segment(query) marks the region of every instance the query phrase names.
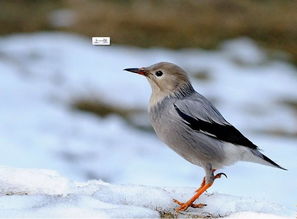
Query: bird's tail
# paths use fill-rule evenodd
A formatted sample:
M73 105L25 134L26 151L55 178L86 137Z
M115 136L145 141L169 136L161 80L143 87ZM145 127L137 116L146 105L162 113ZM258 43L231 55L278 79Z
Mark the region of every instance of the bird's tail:
M271 166L282 169L283 170L288 170L284 168L279 165L263 154L257 150L253 150L252 153L256 156L261 158L263 162L259 162L259 163L263 163L262 164Z

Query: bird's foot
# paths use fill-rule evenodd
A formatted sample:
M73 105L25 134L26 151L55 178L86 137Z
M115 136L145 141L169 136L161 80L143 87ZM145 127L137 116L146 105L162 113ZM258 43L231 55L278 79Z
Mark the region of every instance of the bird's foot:
M196 208L202 208L208 205L202 203L196 204L189 202L184 203L179 201L175 199L172 200L179 205L181 206L175 209L178 213L179 211L183 211L187 210L189 207Z
M208 188L212 186L212 183L206 183L206 179L204 178L201 185L199 189L196 190L196 194L188 201L184 203L182 202L180 202L174 199L173 201L179 205L181 206L177 208L176 209L177 212L181 211L185 211L186 210L190 207L197 208L201 208L207 205L205 204L200 203L198 204L193 204L195 200L199 198ZM224 173L219 173L215 175L214 176L214 180L220 178L222 177L220 176L225 176L227 179L227 175ZM215 171L214 169L213 172Z

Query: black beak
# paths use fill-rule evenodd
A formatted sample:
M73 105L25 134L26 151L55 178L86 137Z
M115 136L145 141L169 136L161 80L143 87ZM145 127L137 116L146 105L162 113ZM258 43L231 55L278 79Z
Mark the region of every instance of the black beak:
M147 75L147 71L143 68L127 68L123 70L135 73L146 76Z

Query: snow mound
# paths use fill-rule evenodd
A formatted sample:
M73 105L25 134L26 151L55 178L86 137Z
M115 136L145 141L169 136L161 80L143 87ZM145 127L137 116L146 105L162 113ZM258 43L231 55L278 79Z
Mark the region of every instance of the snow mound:
M37 169L26 169L18 168L0 167L0 195L13 195L18 194L22 195L27 194L33 195L37 194L62 195L69 192L70 187L70 183L66 178L62 177L56 172L51 170Z
M174 209L178 206L171 200L174 198L184 201L191 197L195 188L171 187L158 187L135 185L115 185L96 180L83 183L71 181L50 170L27 169L0 167L0 217L90 217L111 218L118 217L123 218L127 217L132 218L148 217L152 218L165 217L214 217L243 218L283 218L287 215L293 215L290 211L278 204L270 203L263 201L257 201L253 199L215 193L208 193L203 195L200 199L200 201L207 204L206 208L198 209L191 208L188 211L177 214Z

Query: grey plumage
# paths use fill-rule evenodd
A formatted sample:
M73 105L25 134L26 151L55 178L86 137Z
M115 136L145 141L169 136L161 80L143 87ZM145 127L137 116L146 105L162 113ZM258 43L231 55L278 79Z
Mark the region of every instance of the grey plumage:
M175 106L181 111L189 116L206 122L210 124L218 124L224 126L231 126L209 101L204 97L190 88L191 84L188 84L173 94L165 98L157 104L150 107L149 110L150 119L155 131L159 138L175 151L191 163L203 167L209 175L209 165L213 169L219 169L227 165L232 164L237 161L249 161L281 168L281 167L274 163L265 160L262 154L255 145L253 147L237 145L218 139L216 135L202 130L193 130L187 123L178 113ZM185 93L184 89L191 90L190 92Z
M152 88L152 94L148 110L151 123L158 137L177 153L190 162L203 168L206 173L206 181L210 186L215 179L214 170L234 163L238 161L246 161L258 163L284 169L264 155L259 151L258 147L245 137L234 127L228 122L224 118L214 106L203 96L195 91L190 82L185 71L179 67L171 63L161 62L146 68L134 69L125 69L146 76Z

